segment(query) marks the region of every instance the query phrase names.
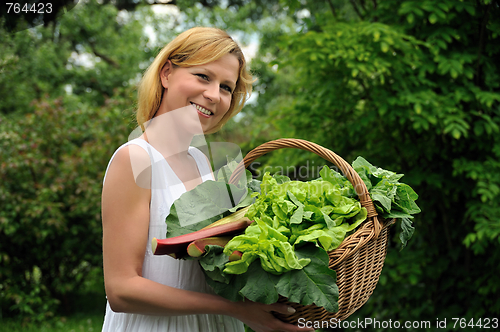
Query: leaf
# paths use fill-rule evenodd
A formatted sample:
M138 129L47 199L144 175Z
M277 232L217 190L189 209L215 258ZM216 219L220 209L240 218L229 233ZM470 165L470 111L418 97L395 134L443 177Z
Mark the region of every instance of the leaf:
M261 181L253 179L248 182L247 183L248 188L253 192L251 193L255 193L255 192L260 194L261 189L260 187Z
M244 297L240 294L239 295L239 290L247 284L245 274L241 275L229 275L229 283L222 282L216 281L210 278L210 274L207 274L204 269L206 277L207 275L206 281L208 285L212 288L215 293L231 301L237 302L238 301L243 301Z
M189 225L182 226L179 224L179 220L175 204L171 206L170 212L166 219L167 227L167 238L176 237L174 236L184 235L198 230L209 225L210 224L224 217L227 214L220 214L213 217L197 223Z
M416 103L414 106L415 111L417 114L421 114L422 112L422 107L420 103Z
M304 214L304 207L305 206L301 205L295 211L290 219L290 224L300 224L302 221Z
M381 215L386 219L401 218L412 218L414 217L410 214L409 213L397 210L394 210L390 212L391 213Z
M256 198L251 195L252 192L249 188L248 191L244 198L240 200L240 202L234 207L230 209L229 208L229 212L233 213L235 212L241 208L248 206L254 203L255 199Z
M408 241L412 236L414 232L414 228L410 219L408 218L401 218L401 225L402 231L400 235L400 239L402 243L402 246L401 251L406 246Z
M370 193L372 200L374 204L379 203L378 205L382 207L384 212L390 212L391 210L391 202L392 202L391 198L387 196L387 194L381 191L375 191Z
M434 13L432 13L429 17L429 21L431 24L435 24L437 22L438 18L436 14Z
M418 199L418 195L410 186L400 183L397 188L397 196L395 202L398 206L402 208L402 210L410 214L416 214L421 212L420 208L417 205L414 201Z
M387 52L389 51L389 45L387 43L383 42L381 42L381 48L382 52L386 53Z
M279 294L288 298L289 301L306 305L314 304L325 309L330 312L338 312L338 287L336 284L336 272L328 268L329 258L326 251L313 245L308 245L296 250L298 258L307 258L311 260L309 264L301 270L294 270L283 274L276 285L276 289Z
M290 182L290 178L284 175L276 174L273 177L276 181L277 184L281 184L286 182Z
M291 191L287 191L287 194L289 198L292 201L293 205L294 203L297 207L304 206L295 196Z
M243 275L239 275L239 278L245 278L246 282L239 292L243 296L252 301L268 304L277 303L279 296L276 287L280 276L268 273L263 269L258 261L254 261L249 267L247 272Z
M320 175L323 180L331 183L335 186L342 188L346 186L351 186L350 182L343 176L339 173L333 170L326 166L325 166L320 170Z
M217 246L209 245L205 254L202 258L200 258L199 262L205 273L209 278L216 281L225 283L229 283L230 277L222 272L226 263L229 261L228 257L222 254L224 248Z
M409 24L412 24L414 21L414 16L411 12L406 18Z
M167 226L167 237L172 237L189 233L200 229L230 213L228 211L236 206L241 207L245 204L249 205L253 202L253 198L249 198L243 202L244 204L237 204L243 199L248 197L249 192L247 188L239 188L234 185L229 185L223 182L209 181L205 181L192 190L185 192L173 203L169 214L166 219Z

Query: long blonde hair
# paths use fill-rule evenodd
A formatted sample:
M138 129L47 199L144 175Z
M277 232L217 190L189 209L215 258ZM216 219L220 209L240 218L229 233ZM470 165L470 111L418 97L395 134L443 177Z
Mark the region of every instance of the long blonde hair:
M224 31L216 28L202 27L195 27L180 34L163 48L146 71L138 87L138 105L136 115L138 125L144 130L144 123L152 119L159 108L164 88L161 83L160 72L169 59L174 66L187 67L206 64L216 60L227 54L232 54L236 56L239 62L239 70L238 79L233 94L229 110L215 127L205 134L216 132L233 116L240 112L251 93L253 79L246 67L246 62L243 53L237 43Z

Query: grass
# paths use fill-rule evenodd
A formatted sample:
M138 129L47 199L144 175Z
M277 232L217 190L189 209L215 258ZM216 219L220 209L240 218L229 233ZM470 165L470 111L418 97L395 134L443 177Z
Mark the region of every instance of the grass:
M88 313L90 314L81 313L66 317L60 317L54 318L49 321L40 323L31 323L24 321L13 319L1 319L0 332L98 332L102 330L102 325L104 317L104 311L101 313Z

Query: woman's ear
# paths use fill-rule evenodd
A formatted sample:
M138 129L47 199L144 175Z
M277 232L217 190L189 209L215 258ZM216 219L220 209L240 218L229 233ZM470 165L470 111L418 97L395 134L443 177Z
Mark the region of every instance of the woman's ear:
M167 61L163 67L160 72L160 77L162 84L162 85L166 90L168 87L168 76L171 74L172 70L172 64L170 60L167 60Z

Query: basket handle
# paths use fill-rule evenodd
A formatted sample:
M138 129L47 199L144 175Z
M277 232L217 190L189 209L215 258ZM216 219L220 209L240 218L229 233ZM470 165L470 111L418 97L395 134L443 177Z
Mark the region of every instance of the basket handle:
M249 152L239 164L230 177L229 183L236 184L243 173L244 175L244 169L259 157L272 151L284 148L295 148L312 152L326 160L331 162L339 168L353 186L355 191L359 198L361 205L367 209L369 219L378 216L366 186L356 171L346 161L330 150L315 143L300 139L284 138L267 142L255 148ZM376 238L383 226L380 222L374 222L375 232Z

